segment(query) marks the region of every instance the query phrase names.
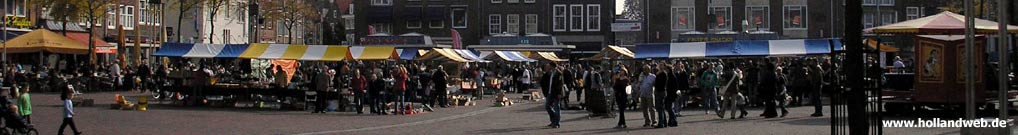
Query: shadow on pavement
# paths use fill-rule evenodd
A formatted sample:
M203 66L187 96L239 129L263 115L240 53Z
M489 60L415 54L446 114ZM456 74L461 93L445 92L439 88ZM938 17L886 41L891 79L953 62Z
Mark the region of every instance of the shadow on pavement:
M794 120L781 122L782 123L792 125L802 125L821 126L828 126L831 124L830 119L831 118L817 117L811 117L809 118L798 119Z
M468 132L470 134L504 134L516 132L522 132L536 130L549 129L549 127L542 126L540 127L518 127L514 128L494 129L490 129L480 130Z

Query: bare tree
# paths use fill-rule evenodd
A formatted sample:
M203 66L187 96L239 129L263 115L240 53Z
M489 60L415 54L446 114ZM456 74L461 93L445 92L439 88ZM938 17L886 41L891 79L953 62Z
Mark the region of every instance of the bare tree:
M307 21L310 20L316 20L319 14L311 5L303 0L278 0L265 3L266 11L265 15L268 20L283 24L283 27L286 27L287 32L290 37L288 39L288 43L292 43L295 37L293 34L293 28L296 26L301 26L307 23L311 23L314 21Z
M52 5L49 6L50 12L49 14L53 19L62 23L62 32L66 37L66 30L68 22L77 22L80 18L79 14L81 11L77 4L80 1L86 1L84 0L55 0L57 1L52 1L48 2Z
M209 12L209 15L208 19L210 23L210 34L208 35L209 43L213 44L215 29L215 22L217 14L221 11L223 7L229 4L231 0L205 0L206 2L205 7L208 12Z
M624 9L622 14L625 18L630 19L639 20L643 19L644 13L643 14L644 10L642 3L643 0L625 0L625 2Z
M177 42L181 42L182 41L181 26L183 19L185 19L186 13L190 13L192 9L193 10L199 7L199 6L207 0L176 0L175 4L173 6L177 11L178 9L178 14L176 32L176 36Z
M95 41L93 41L94 33L95 33L94 28L97 23L100 23L100 20L104 20L107 16L107 12L111 3L112 4L117 0L76 0L75 4L79 7L81 7L80 13L83 18L86 22L88 26L89 37L88 38L90 64L96 64L95 47L96 49Z

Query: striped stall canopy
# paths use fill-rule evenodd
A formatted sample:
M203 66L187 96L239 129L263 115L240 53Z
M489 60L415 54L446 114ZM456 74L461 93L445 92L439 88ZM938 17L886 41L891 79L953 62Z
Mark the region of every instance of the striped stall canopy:
M299 60L322 61L341 61L350 58L348 46L326 45L296 45L274 44L197 44L175 43L166 43L156 52L155 56L174 57L203 58L234 58L257 59L280 59Z
M349 51L354 60L386 60L393 59L402 58L396 51L395 47L389 46L353 46L349 47Z
M418 57L426 53L426 50L423 54L421 50L423 49L412 48L406 48L402 49L396 49L396 51L402 60L413 60Z
M459 55L468 60L475 62L491 62L483 59L472 51L463 49L455 49L453 50L459 54Z
M490 59L494 59L491 57L495 57L498 59L503 61L524 62L533 62L537 61L524 56L522 53L515 51L493 51L491 52L486 52L482 54L483 58Z
M538 52L535 54L531 54L531 58L539 58L545 60L556 62L560 62L569 61L566 59L562 59L558 57L555 53L551 52Z
M435 48L437 49L433 49L422 56L417 58L416 60L423 60L440 61L444 61L463 62L471 62L471 61L462 57L455 51L451 49L439 49Z
M765 56L788 55L801 55L822 54L831 53L832 41L839 42L835 40L829 39L809 39L807 40L756 40L725 42L713 42L709 43L701 42L677 43L657 43L636 45L636 58L640 59L645 58L679 58L702 57L720 57L743 56Z

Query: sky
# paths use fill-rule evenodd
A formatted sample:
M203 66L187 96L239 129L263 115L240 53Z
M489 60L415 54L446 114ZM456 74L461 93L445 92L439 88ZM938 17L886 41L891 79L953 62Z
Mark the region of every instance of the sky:
M625 0L614 0L616 1L615 8L615 14L621 14L623 12L624 8L624 6Z

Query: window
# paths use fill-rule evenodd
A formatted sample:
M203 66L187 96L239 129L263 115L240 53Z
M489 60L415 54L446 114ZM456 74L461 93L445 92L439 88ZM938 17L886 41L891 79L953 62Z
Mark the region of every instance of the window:
M392 4L392 0L371 0L371 5L378 6L391 6Z
M877 5L877 1L879 0L864 0L863 3L863 5Z
M566 31L566 5L554 5L553 8L553 31Z
M907 7L906 13L907 15L907 20L911 20L915 19L920 18L920 8L918 7Z
M569 9L570 15L570 31L583 31L583 27L584 25L583 21L584 19L583 15L584 15L583 5L576 4L574 5L570 5L570 11Z
M502 3L503 0L491 0L491 3Z
M892 24L897 22L897 13L895 12L886 12L881 15L881 25L887 25Z
M106 19L105 21L108 29L115 29L116 27L116 25L119 20L116 20L116 8L109 8L107 10L107 14Z
M406 24L406 27L409 29L418 29L422 27L422 21L416 20L412 21L408 21Z
M25 11L26 9L24 7L25 0L5 0L6 3L7 1L6 13L12 14L15 16L21 17L25 17Z
M344 20L346 22L343 24L344 26L347 30L353 30L354 28L354 20L352 18L349 18Z
M519 26L519 15L517 14L507 14L506 17L506 28L507 33L518 34L520 29Z
M539 28L538 21L538 15L536 14L528 14L525 16L525 20L526 26L525 31L527 34L531 34L538 33L538 26Z
M501 24L501 16L496 14L492 14L494 15L489 15L489 33L493 34L497 34L502 33Z
M672 30L690 30L694 29L695 24L696 24L693 16L694 8L692 7L672 7L672 15L671 19L672 23Z
M524 0L524 3L536 3L536 0Z
M731 7L711 7L709 13L713 14L714 16L714 20L711 26L712 31L713 30L731 30L732 26L731 13Z
M452 24L453 28L467 28L467 11L463 8L455 8L453 9L452 10Z
M589 4L591 5L587 5L587 30L590 31L600 31L601 22L600 21L600 5L598 4Z
M121 20L122 18L121 23L125 29L132 29L134 26L134 6L126 6L122 9Z
M880 5L885 6L894 6L895 4L895 0L880 0Z
M429 23L429 27L432 28L438 29L440 28L444 28L444 25L445 21L441 19L434 19L436 20L431 20Z
M355 8L354 10L355 5L354 4L350 4L348 9L347 14L352 14L350 15L354 14Z
M519 3L519 0L507 0L507 3Z
M769 29L770 24L769 21L770 21L769 16L769 7L763 6L759 6L757 7L747 7L747 11L746 16L747 19L750 23L751 27L747 28L743 28L745 29L749 29L749 28L761 30L765 30Z
M392 24L386 23L377 23L375 24L369 25L375 28L375 33L390 33L391 35L392 28ZM286 28L280 27L278 28L283 29L285 29Z
M784 9L784 28L789 29L802 29L807 28L807 21L808 19L806 15L806 6L785 6Z
M864 28L869 28L874 27L875 19L874 15L870 13L866 13L865 15L864 13Z

